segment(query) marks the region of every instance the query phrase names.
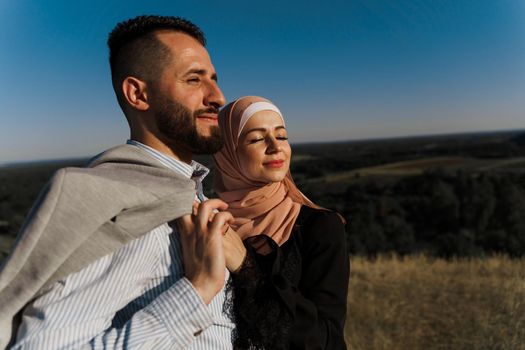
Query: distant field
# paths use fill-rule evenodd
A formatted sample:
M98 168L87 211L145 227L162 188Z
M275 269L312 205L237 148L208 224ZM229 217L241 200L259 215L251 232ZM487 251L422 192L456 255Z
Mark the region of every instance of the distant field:
M454 171L463 170L472 173L477 173L490 171L494 172L501 171L507 171L525 172L525 157L519 157L503 159L481 159L461 157L431 157L405 161L388 163L376 166L366 167L346 171L336 172L323 176L305 180L306 183L333 182L343 182L358 178L372 176L416 176L421 175L426 171L434 169L439 169L443 171Z
M306 144L294 144L291 171L298 186L307 196L320 205L339 211L348 221L348 242L353 253L371 255L391 251L403 254L424 252L444 256L473 256L498 252L518 256L525 255L525 238L522 233L525 229L525 187L525 130L428 136L388 139ZM81 166L87 159L68 160L14 164L0 168L0 259L5 255L38 193L55 170L64 166ZM211 197L216 196L213 190L213 170L204 182L204 191ZM213 168L210 156L197 156L196 160Z
M505 257L448 261L417 256L403 259L382 257L374 261L361 258L351 259L351 276L348 300L348 316L345 333L349 349L525 349L525 259L512 260Z

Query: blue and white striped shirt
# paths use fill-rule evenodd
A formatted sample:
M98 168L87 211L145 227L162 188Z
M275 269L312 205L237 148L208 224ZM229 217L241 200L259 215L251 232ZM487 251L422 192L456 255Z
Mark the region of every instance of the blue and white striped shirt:
M22 322L14 349L54 349L85 348L104 349L108 348L145 349L232 349L231 335L234 325L224 312L224 303L229 302L232 296L223 289L215 297L209 305L205 305L190 282L184 276L179 236L172 224L166 223L79 271L57 282L46 292L25 309ZM202 174L195 178L198 198L204 200L201 181L210 171L195 161L190 165L166 156L151 148L135 141L127 142L141 148L165 166L189 178L196 172Z

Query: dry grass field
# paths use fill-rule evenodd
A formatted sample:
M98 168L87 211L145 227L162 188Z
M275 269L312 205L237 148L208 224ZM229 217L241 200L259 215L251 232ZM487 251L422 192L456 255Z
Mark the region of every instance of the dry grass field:
M351 276L348 300L348 316L345 333L348 349L525 349L525 259L510 259L506 257L449 261L421 256L402 258L395 257L380 257L373 261L362 258L352 258L351 263Z

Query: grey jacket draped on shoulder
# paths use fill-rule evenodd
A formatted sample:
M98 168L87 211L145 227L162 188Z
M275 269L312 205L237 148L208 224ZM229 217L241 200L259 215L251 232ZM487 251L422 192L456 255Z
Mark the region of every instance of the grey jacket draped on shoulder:
M94 158L87 168L65 168L58 171L41 193L30 212L18 236L14 247L0 269L0 348L6 347L19 326L14 316L29 302L42 293L53 283L104 256L113 252L130 241L147 233L156 227L191 212L192 204L195 197L195 183L167 168L139 148L131 145L122 145L111 149Z

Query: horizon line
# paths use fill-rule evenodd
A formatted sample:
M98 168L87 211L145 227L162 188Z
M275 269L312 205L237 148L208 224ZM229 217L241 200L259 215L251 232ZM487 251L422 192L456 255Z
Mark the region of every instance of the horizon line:
M293 146L298 146L320 144L347 143L355 143L377 141L399 140L406 139L414 139L421 138L454 136L483 134L516 133L525 132L525 128L520 128L516 129L487 130L479 131L462 131L446 133L437 133L423 134L405 135L378 137L343 139L322 141L310 141L289 143ZM27 160L0 162L0 168L19 166L42 163L65 162L77 160L81 161L89 159L95 156L96 154L93 155L52 158L44 158L29 160Z

